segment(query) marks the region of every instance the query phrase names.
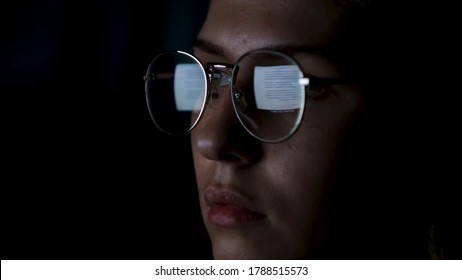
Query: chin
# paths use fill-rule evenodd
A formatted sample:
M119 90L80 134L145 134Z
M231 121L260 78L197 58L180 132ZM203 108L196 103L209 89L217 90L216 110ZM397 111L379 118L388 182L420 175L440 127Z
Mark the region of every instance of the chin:
M294 259L302 259L305 254L297 250L291 250L290 246L284 246L285 242L280 240L277 240L262 242L263 238L249 238L249 239L234 237L230 237L224 238L216 237L212 239L213 258L217 260L251 260Z

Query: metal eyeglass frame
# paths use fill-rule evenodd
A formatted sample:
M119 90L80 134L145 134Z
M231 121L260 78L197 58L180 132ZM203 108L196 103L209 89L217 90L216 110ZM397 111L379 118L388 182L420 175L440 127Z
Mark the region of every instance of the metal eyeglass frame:
M184 134L190 133L200 120L205 110L207 102L212 98L213 79L217 68L228 78L226 84L213 85L216 86L229 86L233 80L234 74L241 59L242 58L250 54L258 52L264 52L276 55L286 59L299 68L303 76L299 81L299 85L307 86L313 90L331 85L338 85L347 83L351 80L342 77L326 78L313 77L302 71L302 68L296 60L284 53L272 50L259 49L250 51L241 56L237 61L236 64L218 63L207 63L205 68L199 59L193 55L187 52L179 50L169 51L164 52L155 57L148 68L148 73L151 65L159 56L169 53L178 53L187 56L195 61L202 68L205 80L206 96L204 99L199 115L196 120ZM260 141L268 143L276 143L284 141L293 135L299 127L300 124L303 118L305 107L305 99L303 99L302 109L303 109L293 129L286 136L273 140L267 140L256 135L251 131L247 127L241 119L238 113L234 99L232 85L230 91L234 112L240 123L249 134ZM164 130L157 124L149 105L148 109L152 120L160 130L167 134L173 134ZM154 76L146 74L142 79L146 82L150 79L155 79ZM221 69L232 69L231 76ZM148 94L146 86L145 91L147 104L149 104Z

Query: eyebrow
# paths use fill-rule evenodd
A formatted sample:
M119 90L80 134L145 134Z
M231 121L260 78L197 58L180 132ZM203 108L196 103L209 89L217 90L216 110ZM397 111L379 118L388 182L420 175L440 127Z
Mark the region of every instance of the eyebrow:
M223 48L211 42L204 39L196 38L194 42L193 43L193 48L196 48L206 53L222 57L225 57L225 53Z
M271 50L278 51L284 53L288 55L294 55L299 53L312 55L324 58L331 59L335 57L333 49L327 46L315 45L269 45L254 50ZM200 50L209 54L224 57L226 56L223 48L222 47L202 38L196 38L193 44L193 48L196 48Z

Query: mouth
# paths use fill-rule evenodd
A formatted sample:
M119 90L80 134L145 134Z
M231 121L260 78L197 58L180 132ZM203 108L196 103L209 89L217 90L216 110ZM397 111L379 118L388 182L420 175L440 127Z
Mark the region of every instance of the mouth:
M266 218L266 215L253 209L249 201L235 193L227 190L219 190L215 188L209 188L204 192L204 197L207 207L208 205L207 216L208 222L213 226L225 228L236 228L260 221Z

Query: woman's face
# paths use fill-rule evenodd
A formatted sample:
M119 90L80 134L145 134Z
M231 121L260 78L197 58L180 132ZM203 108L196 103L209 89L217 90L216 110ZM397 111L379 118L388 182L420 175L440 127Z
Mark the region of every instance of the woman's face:
M223 101L212 107L207 107L200 121L192 132L192 148L203 219L210 237L215 259L297 259L314 257L322 245L328 229L326 213L330 206L330 192L335 170L336 158L345 132L361 104L360 88L349 85L339 85L326 88L329 92L307 101L302 122L294 135L281 143L264 143L250 136L240 124L234 112L229 93L223 96ZM337 65L330 55L341 42L337 38L345 25L346 13L330 1L314 0L259 0L255 1L237 0L212 0L208 15L198 37L202 43L195 46L194 53L203 63L218 62L234 64L241 55L255 49L307 47L290 55L300 64L304 73L319 77L337 77L343 75L343 69Z

